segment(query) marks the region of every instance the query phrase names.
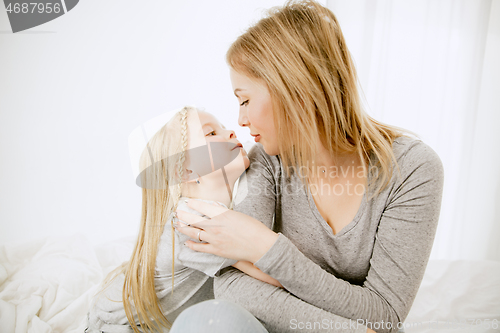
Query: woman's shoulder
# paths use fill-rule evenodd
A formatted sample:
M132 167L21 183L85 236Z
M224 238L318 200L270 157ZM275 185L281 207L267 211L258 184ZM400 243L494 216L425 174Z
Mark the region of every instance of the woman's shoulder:
M420 139L408 136L401 136L396 138L393 142L393 150L396 160L403 162L407 162L415 160L424 160L428 162L441 163L441 159L434 149Z
M420 173L428 174L434 177L443 177L443 165L441 159L434 149L420 139L408 136L401 136L394 139L392 146L394 155L402 174L408 175L414 173L418 168Z
M252 163L260 163L271 168L275 169L280 167L280 160L278 155L274 156L268 155L265 151L263 146L259 143L254 143L256 144L252 144L250 149L248 152L248 157L250 161L250 167L252 167Z
M249 158L252 157L261 159L264 158L269 158L273 157L271 156L266 153L264 148L262 144L258 143L245 143L246 147L250 147L248 154Z

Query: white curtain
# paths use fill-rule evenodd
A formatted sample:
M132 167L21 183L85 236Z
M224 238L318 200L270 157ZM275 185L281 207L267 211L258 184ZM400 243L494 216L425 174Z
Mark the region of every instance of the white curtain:
M500 0L412 0L402 1L380 0L330 0L326 3L338 18L349 48L354 58L366 100L367 111L377 120L414 131L440 155L445 170L445 183L440 220L431 259L476 260L500 260L500 30Z

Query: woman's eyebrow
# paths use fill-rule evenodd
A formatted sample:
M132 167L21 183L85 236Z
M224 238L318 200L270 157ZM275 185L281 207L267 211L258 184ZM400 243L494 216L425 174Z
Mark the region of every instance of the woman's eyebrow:
M236 97L239 97L237 93L239 91L244 91L244 89L238 88L234 90L234 93Z

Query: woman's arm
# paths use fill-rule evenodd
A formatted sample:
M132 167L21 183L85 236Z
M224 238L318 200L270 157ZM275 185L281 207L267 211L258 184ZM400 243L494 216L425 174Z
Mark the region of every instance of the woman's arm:
M319 332L341 332L372 333L373 331L365 327L362 323L355 320L350 320L336 315L309 304L299 299L285 290L255 279L233 268L229 267L222 270L220 275L215 277L214 284L215 297L229 300L242 306L260 320L269 332L277 332L281 333L303 331L314 333Z
M277 280L266 274L256 267L250 262L246 261L239 261L233 265L232 266L238 269L242 272L254 278L262 281L269 284L273 285L277 287L282 288L282 285Z

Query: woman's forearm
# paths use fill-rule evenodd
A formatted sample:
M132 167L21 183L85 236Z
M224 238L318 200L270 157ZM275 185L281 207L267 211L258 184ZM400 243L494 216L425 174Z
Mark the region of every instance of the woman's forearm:
M222 298L237 303L249 311L257 318L262 321L268 332L295 332L305 330L310 333L323 332L363 333L367 332L367 327L360 322L344 318L328 312L307 303L299 299L285 290L253 278L233 268L229 267L221 271L221 274L214 279L214 292L216 298Z
M250 262L246 261L239 261L233 265L232 266L238 269L242 272L254 278L275 286L281 288L282 288L282 286L279 282L279 281L264 273Z

